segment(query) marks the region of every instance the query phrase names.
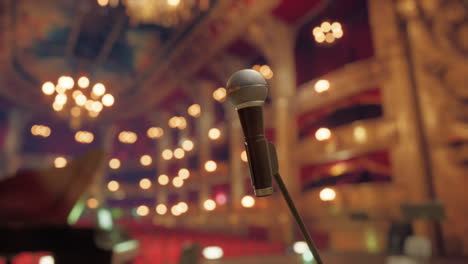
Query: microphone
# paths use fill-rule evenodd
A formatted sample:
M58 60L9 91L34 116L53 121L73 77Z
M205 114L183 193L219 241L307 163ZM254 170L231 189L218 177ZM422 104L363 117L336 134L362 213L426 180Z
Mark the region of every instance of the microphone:
M260 73L254 70L246 69L234 73L226 84L228 101L236 108L241 124L245 140L245 145L251 176L251 182L254 189L255 196L259 197L268 196L273 193L272 180L272 165L270 159L270 154L269 143L265 136L263 120L263 106L267 96L268 84Z

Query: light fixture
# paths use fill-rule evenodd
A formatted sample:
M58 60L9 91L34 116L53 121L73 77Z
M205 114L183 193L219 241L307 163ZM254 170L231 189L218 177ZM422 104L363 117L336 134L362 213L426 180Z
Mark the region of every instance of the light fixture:
M186 23L197 16L201 12L208 10L212 4L212 1L206 0L197 1L175 0L155 0L142 2L133 0L127 0L125 3L126 12L134 24L142 23L143 24L154 24L166 27L171 27L179 24ZM98 0L98 4L101 6L107 6L118 7L118 0Z
M355 140L360 143L364 143L367 139L367 132L365 128L361 126L356 126L353 131L353 135Z
M65 157L59 156L60 157L56 157L54 161L54 166L57 168L64 168L67 164L67 159Z
M344 35L341 24L338 22L334 22L331 24L327 21L323 21L320 26L315 27L312 31L312 35L314 36L316 42L319 43L331 43L335 42L336 39L340 39Z
M150 127L147 131L147 136L152 139L154 139L162 137L164 134L164 130L160 127Z
M188 169L184 168L180 169L178 172L178 176L183 180L185 180L189 178L190 176L190 171Z
M162 215L166 214L167 212L167 207L163 204L159 204L156 206L156 210L157 214Z
M54 257L49 255L44 255L46 256L41 256L39 260L39 264L55 264L55 261Z
M198 118L201 114L201 108L199 104L192 104L192 105L188 107L187 112L190 116Z
M251 68L254 70L258 72L266 79L271 79L273 76L274 75L272 70L271 70L270 66L266 65L255 65Z
M110 168L115 170L119 168L120 168L121 164L120 160L116 158L112 158L109 162L109 166Z
M213 172L217 169L217 165L215 161L210 160L206 162L205 163L204 167L207 172Z
M161 154L163 159L166 160L171 160L173 156L173 154L172 150L168 149L164 149L166 150L163 150Z
M168 184L169 182L169 177L167 175L163 174L161 174L158 178L158 183L163 186Z
M207 259L212 260L221 259L223 256L223 251L221 247L215 246L208 246L210 247L205 247L202 252L203 257Z
M185 155L185 151L181 148L176 148L173 152L174 157L177 159L182 159Z
M119 134L118 138L120 142L127 144L132 144L136 142L138 138L137 134L131 131L121 131Z
M112 192L114 192L118 190L119 190L120 186L120 185L117 181L113 180L111 181L107 184L107 186L108 190Z
M113 105L115 101L113 95L109 93L105 94L106 89L103 83L96 83L93 87L92 91L88 91L88 96L83 93L90 84L89 79L85 76L80 77L77 82L77 87L75 87L75 82L73 78L69 76L60 76L56 85L49 81L43 82L41 89L44 94L48 96L51 96L55 94L54 100L52 104L54 111L60 112L65 108L70 109L70 111L67 110L74 119L79 120L82 111L77 110L82 108L88 110L88 116L95 119L105 107L109 107ZM88 98L91 98L95 100L89 100Z
M183 202L179 202L177 205L180 212L182 213L186 213L188 211L188 207L187 203Z
M183 186L184 182L185 181L181 178L177 176L178 177L174 177L172 181L174 187L179 188Z
M170 118L168 122L169 127L173 128L177 128L180 130L186 129L187 123L186 119L182 116L174 116Z
M75 138L76 142L82 143L85 144L89 144L93 142L94 138L94 134L88 131L77 131L75 134Z
M211 128L208 133L208 135L210 139L215 140L219 139L221 135L221 131L217 128Z
M293 249L296 254L303 254L309 250L309 248L306 242L304 241L296 241L293 245Z
M32 135L46 138L50 136L51 132L51 130L48 126L40 125L33 125L31 128L31 133Z
M336 197L336 193L334 189L330 188L325 188L320 191L319 196L322 201L333 201Z
M148 215L150 211L148 207L149 206L143 205L141 205L137 207L136 212L139 216L146 216Z
M151 188L152 184L150 180L146 178L144 178L139 181L139 185L141 189L146 190L150 188Z
M99 203L97 199L95 198L89 198L87 201L87 206L92 209L94 209L98 207L99 205Z
M187 139L183 141L181 145L182 147L185 151L189 151L193 150L194 146L194 144L192 140Z
M330 82L327 80L321 79L316 82L314 86L314 90L318 93L322 93L326 91L330 88Z
M218 193L217 195L216 193L215 200L217 204L222 205L226 204L227 200L227 197L225 193Z
M205 209L205 210L209 211L213 211L216 207L216 202L211 199L207 199L203 204L203 205Z
M319 141L323 141L329 139L331 136L331 132L328 128L320 127L315 133L315 138Z
M220 102L224 102L226 98L227 92L225 88L223 87L221 87L217 89L213 92L213 97L216 101Z
M152 159L150 155L142 155L140 158L140 164L144 166L148 166L152 164Z
M241 202L242 206L246 208L250 208L254 206L255 204L255 200L252 196L248 195L245 195L241 200Z
M182 213L177 205L175 205L171 207L171 212L174 216L178 216Z

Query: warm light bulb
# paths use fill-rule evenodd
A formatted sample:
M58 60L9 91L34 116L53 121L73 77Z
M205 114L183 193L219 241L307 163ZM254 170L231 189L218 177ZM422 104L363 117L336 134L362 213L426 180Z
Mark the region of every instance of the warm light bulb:
M193 150L194 146L194 145L193 141L187 139L183 141L181 145L182 145L182 147L185 151L189 151Z
M73 88L74 84L74 81L72 77L68 76L61 76L58 80L58 86L60 86L66 89L70 89Z
M216 202L211 199L206 200L203 204L203 205L205 209L205 210L209 211L213 211L216 207Z
M103 7L108 5L109 4L109 0L97 0L97 3L101 6Z
M163 150L162 154L161 154L163 159L165 160L169 160L172 159L173 155L173 154L172 150L168 149L164 149L166 150Z
M81 114L81 108L77 106L75 106L70 109L70 114L74 117L79 117Z
M75 103L80 106L82 106L86 104L87 100L86 96L82 94L78 95L75 98Z
M109 107L113 105L115 101L114 97L110 94L105 94L102 98L101 100L103 105Z
M42 86L42 92L47 95L52 95L54 93L55 89L55 87L53 83L51 82L45 82Z
M193 117L199 117L201 113L201 108L199 104L192 104L187 110L188 114Z
M322 128L324 127L320 128L315 132L315 138L319 141L323 141L329 139L331 136L331 131L327 128Z
M269 66L268 65L264 65L260 67L259 71L262 75L263 77L267 79L271 79L272 75L273 77L273 72Z
M67 161L66 158L65 158L61 156L57 157L56 157L54 161L54 166L57 168L62 168L66 166L67 165Z
M331 188L325 188L321 190L319 196L322 201L333 201L336 197L336 192Z
M184 168L183 168L178 171L178 175L181 179L185 180L189 178L190 174L190 171L188 169Z
M105 86L101 83L97 83L93 86L92 93L95 94L96 96L100 96L104 95L104 94L106 90Z
M152 161L152 160L151 156L148 155L144 155L140 157L140 161L141 165L146 166L147 166L151 165Z
M114 180L113 180L109 182L107 186L108 190L112 192L114 192L118 190L120 186L118 182Z
M174 216L178 216L182 213L177 205L175 205L171 207L171 212Z
M163 186L168 184L169 182L169 177L167 175L163 174L161 174L158 178L158 183Z
M245 150L241 152L241 160L244 162L248 162L248 159L246 151Z
M67 96L64 94L57 94L55 98L55 103L62 105L65 105L67 101Z
M148 137L153 139L162 137L164 134L164 130L162 128L158 127L152 127L147 130L147 135Z
M320 34L323 34L323 32L321 28L319 27L315 27L312 32L313 36L315 37Z
M140 216L146 216L148 215L150 210L149 210L148 206L144 205L139 205L136 211L136 213Z
M120 168L121 164L120 160L116 158L112 158L109 162L109 166L110 168L115 170L119 168Z
M103 110L103 106L101 102L97 101L96 101L92 103L91 107L91 111L96 112L101 112Z
M221 131L217 128L211 128L208 133L208 135L210 139L215 140L219 139L221 135Z
M221 87L217 89L213 92L213 97L216 101L221 102L223 102L225 100L226 96L227 93L225 88L223 87Z
M87 206L92 209L94 209L98 207L99 205L99 201L97 199L93 198L89 198L87 201Z
M184 182L184 180L182 178L178 177L174 177L172 181L174 187L179 188L183 186Z
M248 195L245 195L241 200L241 202L242 206L246 208L250 208L254 206L255 204L255 200L252 196Z
M181 0L167 0L167 4L170 6L175 7L179 5L180 1Z
M316 82L314 86L314 90L318 93L321 93L327 91L330 87L330 82L327 80L321 79Z
M353 135L356 141L360 143L362 143L366 141L367 139L367 133L365 128L361 126L358 126L354 128Z
M207 172L213 172L217 169L217 165L215 161L210 160L205 163L204 167Z
M55 88L55 90L57 93L58 94L63 94L65 93L67 89L63 86L59 85L58 84Z
M58 102L54 102L52 106L55 111L57 111L57 112L62 110L63 109L63 105L61 104L56 103Z
M322 31L327 32L331 30L331 24L327 21L326 21L322 23L320 27L321 27Z
M183 202L179 202L177 205L179 209L180 212L183 213L187 212L188 208L188 207L187 203Z
M150 188L151 188L152 184L150 180L146 178L139 180L139 185L141 189L146 190Z
M173 153L174 157L177 159L182 159L185 155L185 151L181 148L176 148Z
M163 215L167 213L167 207L163 204L158 204L156 207L156 211L159 215Z
M78 81L78 85L80 88L84 88L83 89L88 87L90 83L89 79L87 77L83 76L79 78Z
M325 36L325 41L328 43L333 43L335 40L335 38L333 34L331 33L327 33Z

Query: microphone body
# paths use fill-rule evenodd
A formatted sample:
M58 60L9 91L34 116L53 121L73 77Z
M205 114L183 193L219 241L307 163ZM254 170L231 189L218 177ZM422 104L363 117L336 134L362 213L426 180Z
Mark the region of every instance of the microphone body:
M245 139L245 145L250 171L252 184L254 189L255 195L258 197L271 195L273 193L272 182L272 173L269 155L269 144L264 134L262 105L242 108L237 110L242 127Z
M268 196L273 193L272 180L273 173L269 153L269 143L265 136L263 121L263 107L267 94L267 84L264 78L257 72L253 70L241 70L233 75L229 80L227 86L227 93L229 101L235 106L241 123L245 141L245 145L251 176L251 182L253 186L256 197Z

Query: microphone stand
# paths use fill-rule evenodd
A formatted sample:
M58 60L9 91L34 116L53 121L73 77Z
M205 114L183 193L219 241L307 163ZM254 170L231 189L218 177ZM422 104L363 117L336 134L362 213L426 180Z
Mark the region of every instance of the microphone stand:
M285 185L279 172L279 166L278 162L276 149L273 143L269 141L269 153L273 175L279 187L283 197L288 206L291 213L296 222L299 227L302 234L313 256L317 263L318 264L324 264L315 245L306 226L303 221Z

